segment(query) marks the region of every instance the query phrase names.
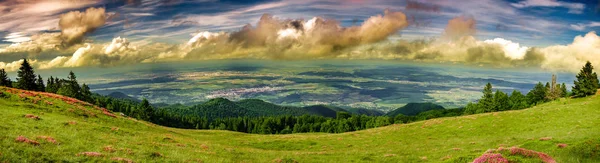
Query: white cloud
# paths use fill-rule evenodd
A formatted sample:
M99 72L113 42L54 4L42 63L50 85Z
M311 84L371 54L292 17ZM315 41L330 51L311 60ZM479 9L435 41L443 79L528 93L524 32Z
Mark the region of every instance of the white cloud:
M582 14L584 9L585 9L585 4L581 3L575 3L565 2L554 0L525 0L517 3L511 3L511 5L517 8L538 7L563 7L569 9L568 13L577 14Z
M485 40L484 43L492 44L496 44L501 46L504 52L505 56L506 56L512 59L523 59L525 56L529 48L525 46L522 46L518 43L513 42L509 40L506 40L502 38L494 38L496 39L489 40Z
M577 36L571 44L567 45L558 45L541 48L540 51L545 54L546 58L542 65L542 68L554 70L563 71L577 72L584 65L586 61L590 61L596 67L600 67L600 37L594 32L590 32L583 36Z
M14 71L18 70L21 65L23 61L24 60L17 60L19 61L14 61L9 63L1 62L0 63L0 69L5 69L5 71Z
M128 42L126 38L116 37L118 38L114 38L110 44L104 47L103 46L104 54L105 54L109 55L117 53L120 54L129 50L133 50L137 49L134 47L130 47L130 42Z
M90 44L86 44L86 46L84 47L79 48L72 56L71 58L64 63L64 67L75 67L84 66L85 63L84 60L85 55L91 51L92 47Z
M11 33L6 36L4 41L16 43L24 42L29 41L31 41L31 38L24 35L23 33L19 32L13 32L15 33Z
M584 31L588 29L586 28L599 27L600 27L600 22L590 22L588 23L583 23L571 24L570 27L572 30L580 31Z

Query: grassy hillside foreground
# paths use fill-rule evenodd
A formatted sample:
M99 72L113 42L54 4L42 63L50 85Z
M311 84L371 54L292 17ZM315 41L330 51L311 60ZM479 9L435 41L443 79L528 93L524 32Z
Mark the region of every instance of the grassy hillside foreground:
M596 97L577 99L564 99L524 110L456 117L444 118L340 134L311 133L307 134L275 135L256 135L222 131L186 130L163 127L124 117L73 99L51 94L24 91L0 87L0 158L0 162L14 162L23 161L38 162L59 161L78 162L82 161L149 162L325 162L471 162L491 149L501 149L496 151L509 160L517 162L553 162L600 162L600 99ZM528 150L532 150L545 153L550 159L545 155ZM492 158L498 154L485 154Z

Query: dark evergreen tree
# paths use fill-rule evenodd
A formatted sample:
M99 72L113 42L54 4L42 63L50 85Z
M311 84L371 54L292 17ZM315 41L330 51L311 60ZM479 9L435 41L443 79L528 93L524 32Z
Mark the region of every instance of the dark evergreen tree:
M575 97L583 97L596 94L597 90L599 87L598 79L597 74L593 71L593 67L589 61L586 64L580 71L576 76L577 80L574 81L574 85L572 89L572 92Z
M37 87L37 91L44 92L46 88L43 82L43 77L42 79L41 75L38 75L37 79L36 84L38 88Z
M510 110L514 110L523 109L527 108L528 106L527 98L520 92L516 90L514 90L511 94L509 98L509 102Z
M84 83L81 87L81 90L82 100L88 102L92 103L94 102L92 98L92 94L89 87Z
M475 112L478 113L490 112L495 108L494 103L494 94L492 90L492 86L491 83L487 83L483 91L483 95L481 99L478 104L479 109Z
M16 87L20 89L29 90L37 90L38 88L36 84L36 77L33 69L27 60L28 59L23 59L23 62L17 73L17 83Z
M150 120L153 114L154 110L147 99L144 98L140 104L138 108L138 114L137 116L141 119L146 120Z
M5 70L4 69L0 69L0 86L11 87L12 87L12 82L8 76Z
M56 93L55 89L53 88L56 86L54 82L54 79L51 75L49 79L48 77L46 84L47 84L46 87L45 91L51 93Z
M509 100L509 96L505 93L501 91L497 90L495 94L494 95L494 109L491 111L503 111L508 110L510 109Z
M68 76L67 80L59 80L58 84L59 82L57 93L62 95L71 97L79 99L83 99L83 97L81 93L81 89L77 81L75 74L71 71Z
M565 83L562 83L560 87L561 91L561 96L564 97L568 97L569 95L569 94L566 87Z
M536 105L545 101L546 93L546 87L540 82L527 94L527 98L528 100L530 105Z

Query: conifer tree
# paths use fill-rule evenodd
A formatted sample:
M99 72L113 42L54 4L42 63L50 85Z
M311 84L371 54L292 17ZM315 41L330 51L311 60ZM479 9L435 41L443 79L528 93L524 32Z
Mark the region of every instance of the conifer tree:
M41 75L38 74L37 80L36 83L37 87L37 91L41 91L41 92L45 91L45 86L43 82L43 77L42 79Z
M55 91L53 91L53 87L55 86L53 77L51 75L50 78L47 79L46 87L45 91L51 93L55 93Z
M561 96L564 97L568 97L569 96L568 93L566 86L566 84L564 83L562 83L560 89L561 87Z
M82 100L89 102L93 102L92 99L93 101L92 96L92 94L89 87L84 83L81 87L81 93L83 98Z
M36 84L36 77L33 69L27 60L28 59L23 59L23 62L17 73L18 78L17 79L17 88L27 90L37 90L38 88Z
M66 80L63 79L59 81L59 86L57 92L57 93L62 95L71 97L79 99L82 99L81 89L77 82L75 74L71 71L69 74L68 79Z
M509 98L509 102L510 110L515 110L527 108L528 106L526 97L520 92L516 90L514 90L511 94Z
M495 108L494 105L494 94L492 90L492 86L491 83L487 83L485 87L484 86L483 94L484 94L478 104L479 109L478 110L476 113L490 112Z
M527 94L527 98L528 100L530 105L535 105L541 103L542 101L543 103L546 96L546 87L540 82Z
M4 69L0 69L0 86L11 87L12 87L12 82L8 76L5 70Z
M509 96L505 93L499 90L498 89L494 95L494 110L492 111L502 111L509 110L510 106L509 105Z
M591 95L594 95L599 87L598 79L597 74L593 71L593 67L589 61L585 64L585 65L576 76L577 79L574 81L574 85L572 89L572 92L575 97L583 97Z

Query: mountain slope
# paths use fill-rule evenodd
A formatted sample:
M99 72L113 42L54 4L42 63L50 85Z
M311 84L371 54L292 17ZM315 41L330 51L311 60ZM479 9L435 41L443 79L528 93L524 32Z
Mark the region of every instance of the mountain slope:
M298 107L281 106L267 102L257 99L245 99L247 100L243 100L235 102L237 105L247 109L254 112L258 113L259 116L268 116L285 115L289 115L298 116L311 113L306 110Z
M414 116L422 112L424 112L432 110L440 110L445 109L445 108L439 105L431 103L409 103L404 106L389 112L385 115L393 117L397 115L401 114L409 116Z
M558 162L600 162L597 146L600 146L600 99L596 97L577 99L564 99L523 110L444 118L340 134L313 133L284 135L259 135L222 131L176 129L158 126L141 121L113 115L89 104L56 95L22 91L0 87L0 138L0 162L52 162L107 162L116 160L142 162L294 162L471 162L489 149L496 149L501 146L508 147L515 146L546 153ZM521 159L526 162L541 162L527 158L512 156L508 159ZM563 149L557 144L567 144Z

